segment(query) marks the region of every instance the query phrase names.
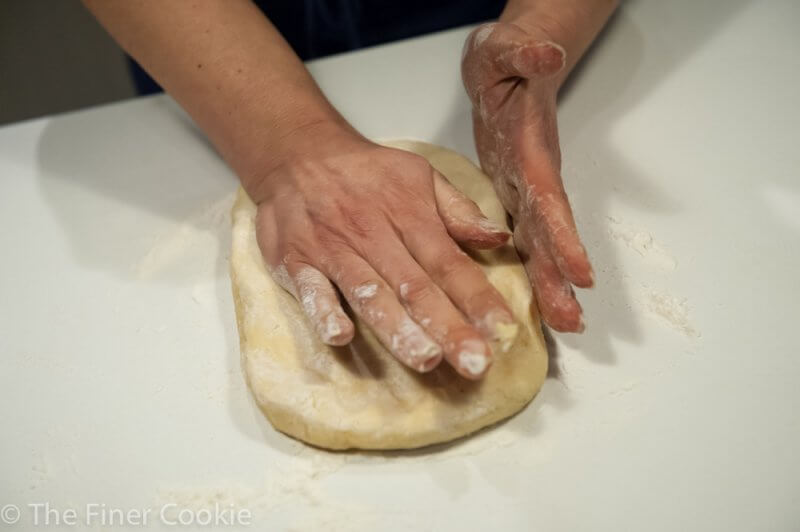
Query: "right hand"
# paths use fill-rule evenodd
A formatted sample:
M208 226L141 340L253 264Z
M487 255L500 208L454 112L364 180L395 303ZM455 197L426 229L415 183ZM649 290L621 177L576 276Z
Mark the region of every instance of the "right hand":
M257 204L256 233L259 246L273 278L297 298L321 340L330 345L346 345L354 337L354 325L341 306L337 287L355 313L371 328L381 343L400 361L421 373L435 368L443 357L465 378L480 378L491 364L491 350L487 340L497 336L498 330L515 322L503 298L489 282L480 267L461 250L458 243L478 248L492 248L504 244L510 236L506 230L485 218L475 203L459 192L421 156L375 144L340 124L320 123L297 131L285 144L292 147L269 169L246 180L251 198Z
M564 49L553 41L543 29L529 26L525 29L512 23L496 22L479 26L466 39L462 63L462 75L465 87L473 103L473 122L477 151L483 168L492 179L499 198L515 222L515 243L528 275L544 321L556 331L579 332L584 328L581 308L572 286L588 288L593 285L593 272L585 249L581 242L561 177L561 158L556 117L556 102L559 86L559 76L565 65L566 57Z

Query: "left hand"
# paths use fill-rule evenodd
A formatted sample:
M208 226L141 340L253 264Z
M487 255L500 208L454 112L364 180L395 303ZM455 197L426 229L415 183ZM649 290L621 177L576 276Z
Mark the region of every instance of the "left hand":
M556 99L559 85L558 76L565 64L565 51L543 32L524 30L515 24L498 22L479 26L466 39L462 63L462 77L467 92L473 103L473 121L476 146L482 167L491 177L500 200L514 219L514 240L525 266L544 320L549 326L559 331L578 332L583 330L582 312L572 286L591 287L593 283L592 268L578 234L560 174L561 159L556 120Z

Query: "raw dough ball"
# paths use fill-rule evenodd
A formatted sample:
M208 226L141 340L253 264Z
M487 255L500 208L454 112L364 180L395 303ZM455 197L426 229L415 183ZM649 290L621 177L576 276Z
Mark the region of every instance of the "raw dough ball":
M531 307L531 291L523 268L511 244L499 250L472 253L510 305L521 327L513 346L504 354L497 348L493 365L485 378L477 383L459 377L445 361L431 373L418 374L406 368L383 348L363 323L356 321L356 338L346 347L330 347L320 342L295 299L272 280L265 268L255 237L254 220L257 209L241 189L233 209L233 241L231 271L243 366L251 390L257 402L275 428L312 445L333 449L389 449L414 448L458 438L517 413L533 398L542 385L547 370L547 354L535 306ZM386 144L425 156L450 182L477 202L488 218L505 225L505 213L487 177L467 159L449 150L422 142L398 141Z

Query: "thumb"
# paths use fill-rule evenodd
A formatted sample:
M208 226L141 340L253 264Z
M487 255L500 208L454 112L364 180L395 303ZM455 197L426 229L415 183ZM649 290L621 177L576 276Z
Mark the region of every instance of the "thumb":
M465 86L478 88L491 86L510 77L529 78L554 76L565 67L566 53L563 47L552 41L533 38L516 24L496 22L479 26L467 38L465 42L462 63L462 75Z
M566 53L561 46L551 41L530 41L518 44L505 42L497 44L495 54L497 67L503 73L528 79L538 77L556 75L564 66Z
M489 219L483 214L477 204L455 188L443 175L434 171L434 189L438 212L450 236L459 243L475 249L492 249L502 245L508 241L510 234L505 226Z

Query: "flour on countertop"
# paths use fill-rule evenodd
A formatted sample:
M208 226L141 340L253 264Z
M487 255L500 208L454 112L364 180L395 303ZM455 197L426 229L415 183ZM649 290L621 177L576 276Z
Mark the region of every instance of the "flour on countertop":
M692 325L689 320L689 307L687 298L680 298L667 293L650 289L646 289L641 299L643 306L651 313L659 318L673 329L685 335L690 338L698 338L702 335Z
M651 233L643 228L634 226L623 222L612 216L608 216L609 226L609 232L614 240L622 242L625 246L639 254L648 263L663 270L670 271L675 270L677 266L677 261L660 245L655 241Z
M263 484L258 487L249 486L238 482L222 482L208 486L171 486L158 488L155 505L159 507L169 503L175 505L175 510L213 510L215 506L225 509L247 509L252 513L254 523L258 523L267 518L274 519L277 509L284 508L293 514L302 514L301 521L295 524L298 530L353 530L347 522L359 524L357 530L374 530L379 523L380 511L348 500L346 494L335 496L329 494L322 484L324 478L337 471L349 461L352 455L328 453L302 446L297 454L290 458L287 465L268 472ZM301 506L302 512L297 510Z
M35 461L31 468L31 482L29 488L31 490L37 490L50 481L52 472L47 456L42 452L38 452L34 454Z
M229 213L234 200L235 194L229 194L197 211L185 220L178 223L176 227L156 237L152 246L133 268L138 278L148 279L173 266L199 245L206 245L208 241L216 242L220 240L218 235L226 235L224 229L229 222Z
M163 486L158 489L155 500L155 505L173 504L179 509L187 508L192 510L213 509L215 504L225 508L248 509L253 513L256 522L279 507L291 505L294 509L298 503L307 505L308 519L316 524L332 520L338 522L342 515L348 515L360 523L374 525L372 518L381 516L375 508L349 503L345 493L340 497L328 493L323 484L326 478L349 466L367 466L371 464L396 464L401 468L406 461L421 462L437 462L474 456L490 451L496 452L501 448L526 441L511 429L501 426L481 431L473 436L451 443L432 446L427 453L419 450L403 451L332 453L297 444L297 453L289 457L286 464L268 471L263 484L257 487L235 482L218 482L212 485L191 485Z
M630 380L621 386L609 392L608 395L612 397L618 397L624 395L633 391L642 383L637 380Z
M614 240L623 244L628 248L636 252L647 264L664 272L671 272L677 269L677 261L664 247L659 244L647 229L627 223L614 216L607 216L609 233ZM645 285L637 298L637 305L660 322L690 338L699 338L702 334L689 322L689 305L687 299L678 297L649 285Z

